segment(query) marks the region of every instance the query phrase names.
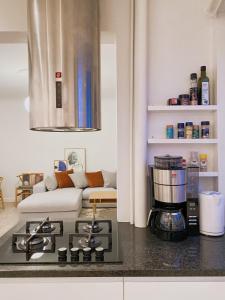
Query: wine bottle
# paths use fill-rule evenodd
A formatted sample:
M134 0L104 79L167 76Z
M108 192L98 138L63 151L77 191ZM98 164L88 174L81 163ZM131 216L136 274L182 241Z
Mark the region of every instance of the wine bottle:
M201 105L209 105L210 103L209 83L209 79L206 74L206 66L201 66L201 75L198 81L198 93L199 91L198 104Z

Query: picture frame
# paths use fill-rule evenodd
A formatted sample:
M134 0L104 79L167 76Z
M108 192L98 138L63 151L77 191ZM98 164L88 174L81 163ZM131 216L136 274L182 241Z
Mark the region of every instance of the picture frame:
M86 149L84 148L65 148L64 151L64 158L68 163L68 169L73 169L74 172L78 171L85 171L86 169Z
M66 160L54 160L54 172L58 172L67 171L68 169L68 161Z

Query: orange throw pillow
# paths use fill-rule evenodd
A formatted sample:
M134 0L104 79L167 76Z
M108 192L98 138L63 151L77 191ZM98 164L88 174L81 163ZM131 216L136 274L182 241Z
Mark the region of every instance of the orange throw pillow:
M55 172L55 174L58 185L59 188L63 188L74 187L74 185L71 179L68 175L68 174L72 174L73 172L73 170L69 170L67 171L59 172Z
M100 172L85 173L89 188L90 187L103 187L104 185L104 181L103 176L101 171L98 171Z

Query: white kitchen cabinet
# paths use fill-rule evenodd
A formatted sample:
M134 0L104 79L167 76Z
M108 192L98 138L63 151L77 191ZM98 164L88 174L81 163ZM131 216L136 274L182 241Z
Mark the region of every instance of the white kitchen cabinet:
M217 278L215 277L210 279L204 278L183 278L179 277L170 279L171 278L125 278L124 283L124 300L155 300L153 299L162 300L191 300L198 300L202 299L207 300L211 300L215 298L215 296L217 300L225 300L225 278Z
M0 280L0 299L13 300L38 300L42 299L53 300L102 300L123 300L123 278L5 278Z

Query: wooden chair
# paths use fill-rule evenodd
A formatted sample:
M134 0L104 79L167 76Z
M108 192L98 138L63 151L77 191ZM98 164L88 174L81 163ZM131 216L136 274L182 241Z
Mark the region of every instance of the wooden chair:
M2 189L2 183L4 178L2 177L0 177L0 200L1 208L5 209L3 208L5 208L4 203L4 201Z
M42 173L23 173L17 176L17 177L19 180L18 186L16 186L15 193L15 206L17 207L20 200L22 200L29 196L33 193L33 185L34 185L43 180L44 176L44 174Z

